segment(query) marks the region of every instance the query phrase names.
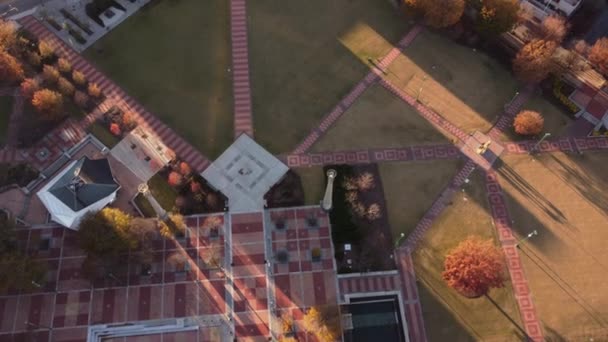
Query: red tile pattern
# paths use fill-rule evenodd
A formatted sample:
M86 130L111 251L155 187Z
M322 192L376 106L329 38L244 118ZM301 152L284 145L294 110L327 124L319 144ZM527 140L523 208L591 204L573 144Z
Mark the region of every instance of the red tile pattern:
M231 29L232 51L233 92L234 100L234 133L236 138L243 133L253 137L253 125L251 105L250 82L248 54L248 42L247 27L246 4L246 0L231 0Z
M421 305L419 299L413 263L411 257L410 250L407 248L400 248L396 250L395 254L401 279L404 312L407 324L408 333L411 341L414 342L423 342L427 340Z
M374 274L372 275L360 274L356 276L339 276L338 281L340 293L342 295L358 293L372 293L374 292L401 291L401 284L398 273L392 274Z

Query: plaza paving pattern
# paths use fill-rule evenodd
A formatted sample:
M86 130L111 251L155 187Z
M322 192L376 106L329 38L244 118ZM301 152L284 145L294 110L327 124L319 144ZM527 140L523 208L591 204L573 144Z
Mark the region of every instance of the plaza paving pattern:
M74 232L58 227L35 228L18 231L19 245L48 264L48 281L34 293L7 293L0 297L0 340L19 339L28 334L38 341L81 341L86 337L86 325L180 317L222 316L227 327L205 328L197 332L148 337L146 341L178 339L208 341L215 334L232 334L253 340L267 340L270 333L280 328L271 316L289 313L294 317L299 337L313 340L303 332L301 321L305 311L309 306L341 302L348 293L374 293L400 290L410 341L427 341L411 254L433 221L475 168L475 163L469 160L435 201L413 231L395 251L398 272L378 278L363 274L337 278L327 214L314 207L279 209L253 213L218 214L224 224L219 237L211 238L202 227L207 216L187 217L188 233L183 240L159 239L155 241L150 273L144 276L139 264L128 262L125 272L91 283L83 278L80 268L85 256L77 246ZM340 163L354 164L380 162L466 158L460 152L459 146L469 134L382 78L383 71L416 37L425 28L416 24L377 65L319 123L291 154L281 158L292 168ZM457 137L456 145L433 145L316 153L307 153L311 146L329 129L369 86L377 82L410 105L439 130ZM19 22L37 36L50 41L62 56L66 58L91 81L98 83L108 98L104 106L115 104L138 115L139 123L157 133L165 143L198 171L204 170L209 161L86 61L58 39L30 15ZM542 341L543 333L526 280L508 221L509 216L494 170L486 172L488 198L505 255L525 330L531 340ZM249 84L247 46L246 1L233 0L231 5L235 104L235 137L243 132L253 135ZM26 151L7 148L0 151L0 161L27 160L43 168L49 161L36 159L38 150L46 148L50 154L49 160L74 144L84 133L84 129L101 114L99 110L78 122L70 121L42 140L41 145ZM566 137L541 143L534 152L577 152L608 149L608 138ZM507 106L489 135L498 136L535 88L527 85ZM535 141L504 142L505 153L529 153L536 145ZM209 266L209 255L218 252L221 268ZM279 262L273 258L278 251L287 251L287 262ZM273 222L279 216L286 219L286 228L277 229ZM320 260L311 261L312 248L321 250ZM40 252L40 240L49 240L49 249ZM305 220L312 214L318 223L313 228ZM1 89L1 93L14 94L14 90Z

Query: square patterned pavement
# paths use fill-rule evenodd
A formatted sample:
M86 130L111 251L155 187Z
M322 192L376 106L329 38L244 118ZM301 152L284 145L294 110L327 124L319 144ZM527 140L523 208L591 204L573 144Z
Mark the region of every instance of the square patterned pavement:
M150 273L145 272L140 263L126 262L124 269L105 279L98 279L92 283L83 276L81 266L85 258L82 250L78 247L75 232L62 228L52 228L21 230L17 233L18 246L47 264L47 279L43 286L30 293L20 293L10 290L0 294L0 341L16 341L27 339L34 341L81 341L86 339L86 325L178 317L222 314L226 312L225 294L225 276L221 269L224 259L224 215L187 217L188 233L181 239L164 239L159 236L152 244L152 253L149 261ZM195 341L219 341L219 334L198 333ZM180 335L163 337L163 341L189 341L192 340ZM134 251L123 257L128 261L140 251ZM216 234L211 234L210 226L217 227Z

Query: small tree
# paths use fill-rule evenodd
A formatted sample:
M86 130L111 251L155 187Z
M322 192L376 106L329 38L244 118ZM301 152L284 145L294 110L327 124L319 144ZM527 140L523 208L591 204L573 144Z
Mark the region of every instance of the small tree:
M373 189L375 186L375 181L374 177L371 173L367 172L365 172L357 177L355 181L356 183L357 189L360 191L367 191Z
M119 125L115 123L111 123L109 129L112 134L116 136L120 136L121 134L121 129Z
M22 66L20 62L11 55L5 51L0 51L0 80L11 82L15 82L23 79L24 75L24 71Z
M74 94L74 100L75 104L81 108L85 109L87 107L89 99L88 95L83 92L79 91L76 91Z
M37 91L33 94L32 103L35 108L40 112L51 117L55 116L61 111L63 104L63 100L62 95L56 92L52 91L48 89L43 89Z
M43 77L45 81L51 84L55 84L58 80L60 76L60 74L58 70L54 67L50 65L44 65L43 70Z
M60 92L64 95L69 97L73 95L75 90L75 89L71 82L66 79L67 78L61 77L58 80L58 87Z
M492 288L498 288L502 287L505 279L504 274L504 270L505 266L503 254L499 249L495 247L492 240L482 240L478 237L472 236L463 241L447 254L444 264L444 271L441 275L448 285L463 295L469 297L477 297L486 294Z
M105 208L98 212L87 214L81 221L79 225L78 238L79 245L87 254L91 254L101 258L108 257L118 257L119 255L127 252L129 248L137 248L139 244L139 237L131 232L132 217L119 209L113 208Z
M523 46L516 56L513 62L513 66L515 74L520 80L528 82L539 82L546 78L553 69L553 64L552 57L558 45L555 42L536 39Z
M594 44L589 50L589 55L588 57L590 62L603 74L608 75L608 38L604 37L597 40Z
M122 123L123 125L127 130L135 127L136 123L134 116L135 115L131 112L125 112L123 115L122 119Z
M192 193L197 193L201 191L202 187L200 183L195 181L192 181L190 184L190 189Z
M75 84L76 84L79 86L84 86L86 82L86 78L84 74L82 72L75 70L74 70L72 74L72 78Z
M171 213L166 221L159 220L160 230L160 234L167 238L175 237L173 236L184 233L186 229L186 225L183 216L179 214Z
M57 62L57 66L60 72L64 73L68 73L72 70L72 66L70 62L67 59L63 58L59 58Z
M0 19L0 50L12 50L15 48L17 41L17 28L14 22L10 22Z
M496 35L510 31L519 19L520 8L519 1L515 0L483 0L477 19L477 28L480 33L488 35Z
M185 162L181 162L179 165L180 171L181 174L185 177L191 174L192 171L189 165Z
M49 42L45 40L41 40L39 43L38 48L40 54L43 59L47 59L53 57L55 52L55 50Z
M38 52L32 51L27 53L27 62L34 67L36 67L37 68L41 66L42 62L41 56L40 56Z
M425 0L422 2L424 17L425 19L430 26L437 28L447 27L455 24L461 19L465 6L464 0Z
M513 125L516 133L522 135L536 135L542 132L544 124L544 120L540 113L534 111L528 110L523 110L515 117Z
M574 45L574 50L578 53L583 56L587 56L589 52L590 47L589 46L584 40L580 39L579 41L578 39Z
M97 84L95 83L89 83L88 88L88 93L91 97L95 98L99 98L101 95L101 91Z
M382 213L380 205L376 203L373 203L368 207L366 211L365 216L369 221L373 221L378 219L382 217Z
M564 17L556 15L552 15L545 18L542 23L542 30L544 37L544 39L556 42L558 45L562 42L566 35L568 31L568 26Z
M173 171L169 174L168 178L168 182L171 186L175 187L181 185L183 182L183 177L180 173Z
M36 91L40 90L40 86L39 82L35 79L31 78L26 78L28 79L23 80L20 85L21 94L25 97L27 98L31 98Z
M315 336L320 342L335 342L340 338L341 332L341 318L339 308L334 305L326 305L328 306L316 307L311 307L305 314L302 322L305 330Z

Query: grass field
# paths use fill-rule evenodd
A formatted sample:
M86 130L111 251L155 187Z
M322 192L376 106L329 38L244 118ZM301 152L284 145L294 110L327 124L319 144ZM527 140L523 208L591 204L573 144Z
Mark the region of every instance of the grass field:
M567 127L572 121L568 115L568 112L561 107L554 104L540 94L537 94L524 104L522 110L531 110L539 112L544 118L544 127L543 132L539 136L546 132L550 133L554 137L558 137L566 133ZM500 138L503 140L520 140L529 139L532 137L524 137L516 134L511 125Z
M379 85L373 85L357 100L330 130L312 147L312 151L331 151L373 148L402 147L410 145L430 143L449 143L449 139L444 136L423 118L410 106Z
M504 288L491 290L488 295L491 300L485 297L473 299L465 298L447 286L441 277L445 255L461 241L472 235L478 236L484 239L493 239L499 245L489 212L486 196L485 181L482 175L477 172L472 175L463 192L455 192L451 203L435 221L424 237L413 255L414 264L419 284L421 303L429 341L520 341L522 325L516 302L508 279Z
M87 128L88 132L94 136L107 147L111 149L120 142L120 139L111 133L107 128L96 122L91 125Z
M455 159L455 161L436 161L420 163L388 163L378 164L385 195L391 230L394 239L398 238L401 233L409 234L442 191L449 183L463 162Z
M13 98L10 96L0 96L0 147L4 144L6 137L10 116L12 112Z
M325 178L323 168L319 166L313 166L315 167L299 168L294 168L293 171L300 176L300 177L304 191L305 200L304 198L305 205L318 205L322 199L324 195L325 189Z
M539 155L534 160L527 156L505 156L505 162L499 169L500 181L507 197L508 208L514 221L513 228L520 238L533 230L538 230L538 235L526 241L520 248L520 255L538 313L548 340L565 341L603 341L608 339L608 293L605 286L608 282L608 250L606 246L608 239L607 219L608 215L608 180L606 173L608 154L597 152L586 152L582 155L568 155L560 153Z
M485 132L502 113L504 105L511 100L517 89L517 84L510 71L497 61L481 52L456 43L444 36L424 30L388 69L387 79L434 110L441 115L467 132L477 130Z
M410 23L387 1L363 0L320 0L283 2L279 7L274 0L256 0L248 3L251 77L256 140L273 153L287 152L293 149L320 121L355 84L362 79L369 70L367 59L380 57L387 53L407 30Z
M228 70L230 66L229 2L224 0L181 0L154 2L134 15L108 34L86 51L85 56L165 123L210 158L216 158L233 140L233 126L231 76Z

